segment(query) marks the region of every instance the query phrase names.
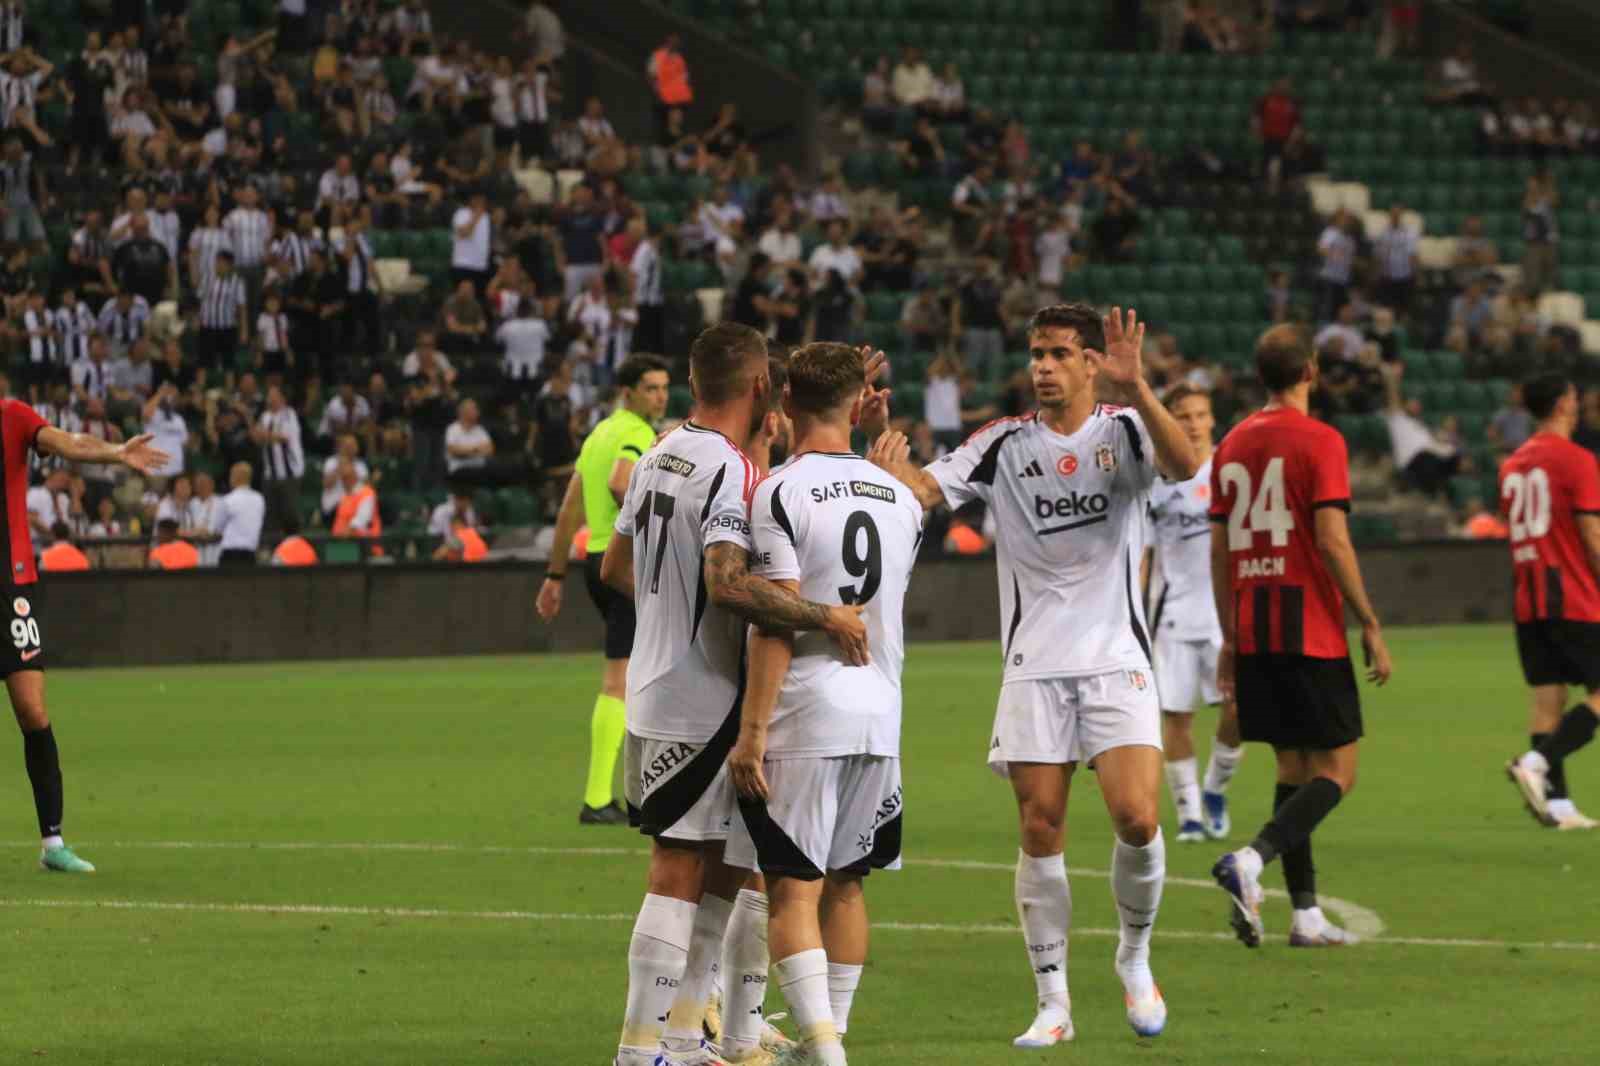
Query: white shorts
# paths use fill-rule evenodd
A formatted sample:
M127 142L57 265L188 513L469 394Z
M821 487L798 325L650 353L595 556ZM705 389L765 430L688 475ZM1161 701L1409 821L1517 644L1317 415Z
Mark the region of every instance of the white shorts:
M1161 750L1160 710L1155 681L1149 669L1132 669L1085 677L1009 681L1001 687L987 764L1001 777L1009 776L1008 764L1015 762L1051 764L1090 763L1105 750L1127 746L1148 746Z
M624 745L624 779L630 822L646 836L697 842L726 841L737 811L736 796L726 765L728 746L714 738L708 745L643 738L628 733Z
M900 869L903 802L899 758L851 754L843 757L769 760L763 765L770 798L766 801L739 799L741 816L729 836L724 861L731 866L814 881L830 871L864 876L874 869Z
M1184 640L1157 635L1154 659L1162 710L1181 714L1193 712L1199 702L1214 706L1222 701L1216 679L1216 667L1221 648L1220 640Z

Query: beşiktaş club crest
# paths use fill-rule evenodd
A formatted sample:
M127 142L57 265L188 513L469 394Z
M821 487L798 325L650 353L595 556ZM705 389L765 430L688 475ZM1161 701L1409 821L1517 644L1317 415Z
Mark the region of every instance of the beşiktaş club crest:
M13 609L16 616L24 618L28 617L31 611L31 607L29 601L24 597L19 596L14 599L13 605Z
M1143 671L1135 670L1129 672L1129 679L1134 688L1139 691L1144 691L1147 686L1147 680Z
M1116 458L1114 449L1109 444L1103 444L1096 449L1095 458L1096 464L1103 472L1110 473L1116 469Z
M1078 468L1078 461L1075 455L1071 453L1066 453L1057 461L1056 468L1059 474L1063 476L1072 476Z

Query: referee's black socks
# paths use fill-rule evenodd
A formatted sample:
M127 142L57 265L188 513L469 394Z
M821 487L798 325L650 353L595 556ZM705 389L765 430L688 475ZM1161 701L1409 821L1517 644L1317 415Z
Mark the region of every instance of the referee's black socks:
M41 730L23 733L26 768L33 790L41 837L46 838L60 835L63 818L64 794L58 751L52 728L48 726Z
M1581 703L1566 712L1555 731L1548 735L1547 739L1536 748L1553 770L1565 759L1589 743L1595 736L1600 720L1595 711L1586 703Z
M1293 791L1276 811L1272 819L1260 831L1250 846L1260 855L1264 864L1281 855L1287 859L1287 853L1306 842L1316 827L1340 802L1343 793L1338 784L1326 777L1317 777ZM1306 854L1306 864L1309 868L1309 850Z

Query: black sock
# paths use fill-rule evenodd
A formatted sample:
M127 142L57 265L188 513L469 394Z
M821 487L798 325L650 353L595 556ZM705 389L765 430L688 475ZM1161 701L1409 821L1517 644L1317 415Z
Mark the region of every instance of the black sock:
M1306 909L1317 905L1311 838L1309 836L1300 843L1283 851L1281 857L1286 886L1295 909ZM1298 790L1300 786L1279 782L1275 787L1274 812L1279 811Z
M1297 789L1261 830L1250 846L1262 856L1263 863L1267 863L1305 841L1316 827L1338 804L1342 797L1341 789L1333 780L1323 777L1317 777Z
M52 728L47 726L44 730L23 733L26 768L33 790L41 837L59 836L63 819L64 793L57 746Z
M1557 728L1536 750L1553 768L1592 740L1600 723L1600 717L1586 704L1579 704L1568 711L1561 720Z
M1547 757L1546 761L1549 765L1547 799L1570 799L1564 772L1564 761L1557 759L1553 760ZM1530 749L1537 750L1551 737L1550 733L1530 733Z

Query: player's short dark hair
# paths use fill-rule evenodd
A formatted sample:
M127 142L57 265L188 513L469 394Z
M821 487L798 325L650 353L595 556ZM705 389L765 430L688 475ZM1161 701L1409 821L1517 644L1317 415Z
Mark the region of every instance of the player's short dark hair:
M1083 303L1062 303L1047 306L1038 310L1029 321L1027 332L1030 336L1039 331L1056 328L1069 328L1077 331L1082 346L1102 351L1104 344L1102 317L1094 307Z
M1285 324L1272 327L1262 334L1257 343L1255 355L1258 378L1269 391L1280 392L1300 384L1304 379L1307 367L1311 365L1315 357L1313 347L1304 331L1297 326Z
M714 406L725 403L734 397L745 381L752 361L757 358L765 360L768 353L766 338L751 327L732 322L723 322L703 330L692 344L690 352L691 383L696 401L700 404Z
M1541 373L1527 379L1522 386L1523 401L1532 417L1540 422L1547 419L1553 414L1556 406L1571 387L1571 382L1566 376L1556 373Z
M1210 393L1185 382L1180 382L1166 391L1163 397L1163 404L1169 410L1175 409L1182 401L1194 397L1203 397L1210 401Z
M800 347L790 359L788 367L788 393L793 407L805 414L820 415L831 411L858 396L865 385L865 365L861 351L849 345L831 342L814 342Z
M666 362L657 355L642 353L629 356L617 369L616 380L620 387L630 389L636 387L646 373L657 371L670 374L669 368Z

